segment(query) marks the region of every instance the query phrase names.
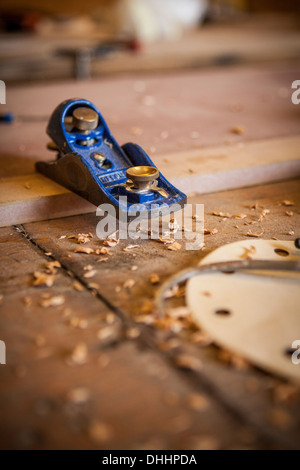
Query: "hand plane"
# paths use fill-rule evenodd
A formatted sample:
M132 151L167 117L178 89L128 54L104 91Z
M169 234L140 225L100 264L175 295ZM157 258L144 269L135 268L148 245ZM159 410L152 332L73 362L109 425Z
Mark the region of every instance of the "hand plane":
M140 146L130 143L120 146L112 135L104 119L96 107L89 101L82 99L70 99L59 104L52 114L48 123L47 132L53 141L47 147L57 152L56 160L49 162L41 161L36 163L37 170L58 183L83 197L97 206L107 203L112 204L116 210L116 216L120 217L120 211L124 211L129 219L139 215L146 218L164 214L174 205L174 211L181 208L186 200L186 195L174 187L159 171L149 157Z

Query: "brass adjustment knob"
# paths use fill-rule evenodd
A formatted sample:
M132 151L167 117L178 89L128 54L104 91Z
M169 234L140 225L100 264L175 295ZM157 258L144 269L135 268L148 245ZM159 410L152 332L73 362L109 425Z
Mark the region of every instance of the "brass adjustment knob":
M133 185L132 189L139 191L144 191L150 189L153 183L159 176L159 172L156 167L146 166L137 166L129 168L126 172L126 176L132 181Z
M89 131L95 129L98 125L98 114L92 109L88 107L77 107L73 112L73 125L78 129L84 131Z

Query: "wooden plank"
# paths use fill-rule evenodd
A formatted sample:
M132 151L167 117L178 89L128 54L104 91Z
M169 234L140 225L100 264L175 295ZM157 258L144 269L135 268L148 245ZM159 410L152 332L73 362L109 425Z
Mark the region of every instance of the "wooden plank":
M2 194L0 205L0 226L6 226L30 221L43 220L54 218L86 213L96 211L94 206L79 196L40 174L39 173L2 179L0 186Z
M156 156L153 159L165 176L177 187L188 194L194 192L200 194L253 185L286 179L300 175L300 136L293 136L283 138L244 143L238 145L224 146L207 149L196 149L164 155ZM5 226L14 224L60 217L95 211L96 207L42 175L36 173L12 178L3 178L0 182L0 225Z

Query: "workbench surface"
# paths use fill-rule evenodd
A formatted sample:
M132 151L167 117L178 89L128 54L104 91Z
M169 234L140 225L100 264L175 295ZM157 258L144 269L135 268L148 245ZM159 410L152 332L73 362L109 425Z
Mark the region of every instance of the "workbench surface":
M204 255L223 244L247 238L248 229L243 220L215 217L212 212L245 213L250 216L257 216L263 207L271 213L255 226L264 239L294 240L299 235L300 202L299 179L276 183L203 195L190 195L189 202L205 204L205 228L219 230L215 235L205 235L205 250L191 251L169 251L165 245L154 240L137 241L138 247L129 251L122 250L129 244L124 240L111 249L111 256L75 253L76 240L68 236L91 232L93 238L85 245L94 249L101 248L102 243L95 235L98 219L94 213L0 228L0 290L1 294L0 335L7 347L7 365L0 366L0 448L60 449L64 448L131 449L163 449L300 448L300 394L294 386L253 367L213 345L187 320L159 320L153 308L154 295L159 286L149 282L150 275L156 273L162 282L179 270L197 264ZM229 137L246 146L248 140L295 134L299 123L299 109L287 107L281 95L282 109L276 100L277 113L248 117L245 135ZM41 148L41 138L36 147L32 146L34 131L43 132L41 123L26 123L29 135L25 153L17 150L22 143L8 130L9 137L4 138L1 159L10 154L15 157L14 164L24 161L24 172L30 172ZM224 100L215 143L222 143L233 122L244 124L248 112L236 115L229 121ZM43 272L48 261L60 261L51 287L33 286L34 272ZM198 142L204 146L212 145L213 137L212 122L209 118ZM65 84L50 111L60 100L74 94L75 86ZM217 102L205 103L206 116L217 114ZM284 200L294 201L293 216L286 215L287 208L279 204ZM12 175L13 166L7 163L1 176ZM45 97L40 113L49 112L50 104ZM138 124L130 115L126 129ZM56 306L46 306L53 297L58 298ZM231 82L232 95L227 101L233 103L235 85ZM169 140L156 143L168 150ZM127 279L135 280L131 287L123 287ZM86 277L87 272L96 270L92 278ZM167 130L161 123L156 132ZM124 124L119 134L125 138ZM209 83L209 73L205 72L204 79ZM244 98L250 107L250 96ZM112 117L118 109L110 109ZM223 76L229 82L228 71ZM281 75L292 75L288 70ZM152 82L159 87L156 77ZM122 103L121 116L126 106Z

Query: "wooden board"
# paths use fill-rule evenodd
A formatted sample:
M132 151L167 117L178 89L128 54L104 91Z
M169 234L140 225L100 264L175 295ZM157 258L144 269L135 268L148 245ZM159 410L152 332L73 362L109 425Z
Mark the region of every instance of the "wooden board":
M194 192L200 194L253 185L290 178L300 175L300 135L278 139L272 139L231 146L227 146L205 149L197 149L185 151L154 157L154 161L162 172L174 185L187 194ZM96 207L42 175L36 173L0 180L0 227L14 224L48 219L95 211Z

